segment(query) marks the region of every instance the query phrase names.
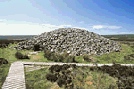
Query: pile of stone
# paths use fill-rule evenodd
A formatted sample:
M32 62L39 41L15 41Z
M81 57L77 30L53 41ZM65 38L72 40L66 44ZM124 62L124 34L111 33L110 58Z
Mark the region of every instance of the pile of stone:
M34 45L38 45L40 46L40 50L44 50L45 49L50 50L54 52L62 53L67 52L70 54L75 55L79 55L88 54L90 55L95 54L100 55L102 54L116 51L117 52L121 50L121 46L116 42L103 37L99 35L92 32L87 31L87 30L75 28L61 28L54 30L54 31L42 33L41 35L36 36L29 40L24 41L19 43L17 47L19 49L34 49Z

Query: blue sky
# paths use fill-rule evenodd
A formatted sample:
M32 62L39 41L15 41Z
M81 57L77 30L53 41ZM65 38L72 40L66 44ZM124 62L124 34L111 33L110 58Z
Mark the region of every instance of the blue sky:
M94 32L100 34L134 34L134 25L133 27L134 21L134 0L0 0L0 31L1 31L0 35L35 35L50 31L58 28L65 27L74 27L79 28L86 29L92 32Z

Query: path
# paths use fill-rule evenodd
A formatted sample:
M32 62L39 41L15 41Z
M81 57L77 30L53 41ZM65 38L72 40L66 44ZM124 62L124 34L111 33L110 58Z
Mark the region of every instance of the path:
M55 62L57 63L53 62L51 63L50 61L49 63L43 62L21 62L25 65L57 65L70 64L76 64L76 66L96 66L96 64L91 64L77 63L65 63ZM98 67L106 65L111 66L114 64L97 64ZM134 66L134 64L120 64L123 66Z
M96 64L90 64L76 63L53 63L39 62L16 62L12 63L10 68L9 71L8 76L7 76L5 81L2 87L2 89L26 89L25 82L25 76L24 69L24 65L56 65L71 64L76 64L76 66L96 66ZM106 65L111 66L114 64L97 64L97 66L103 66ZM134 66L134 64L120 64L123 66Z
M2 89L26 89L25 82L25 80L24 67L23 63L19 62L16 62L12 63L10 68L9 71L8 76L7 76L5 81L2 87Z

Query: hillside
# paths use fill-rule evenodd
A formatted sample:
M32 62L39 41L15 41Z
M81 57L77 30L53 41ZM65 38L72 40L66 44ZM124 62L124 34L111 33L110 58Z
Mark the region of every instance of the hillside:
M77 56L85 54L89 54L90 55L95 54L100 55L106 53L112 52L115 51L119 51L121 49L119 44L116 42L103 37L103 36L100 35L92 32L87 31L87 30L75 28L61 28L54 30L54 31L42 33L41 35L36 36L29 40L24 41L19 43L17 48L20 49L34 49L35 45L38 45L40 49L40 50L44 50L44 49L53 51L54 52L62 53L67 52L72 55L77 55Z
M0 35L0 40L16 40L29 39L35 36L36 35Z

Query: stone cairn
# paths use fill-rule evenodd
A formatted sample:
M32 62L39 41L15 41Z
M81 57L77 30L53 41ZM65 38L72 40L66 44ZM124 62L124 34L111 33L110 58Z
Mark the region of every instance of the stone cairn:
M75 28L60 28L53 31L47 32L45 32L40 35L33 37L32 39L20 42L16 48L19 49L34 49L34 45L38 45L40 46L40 50L45 50L43 49L54 51L52 52L57 52L62 54L62 53L66 52L70 54L71 55L75 55L77 56L85 54L91 55L95 54L96 55L101 55L105 53L116 52L114 51L119 52L121 50L121 46L116 42L112 40L110 40L99 35L95 33L87 31L87 30Z

